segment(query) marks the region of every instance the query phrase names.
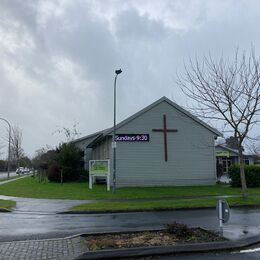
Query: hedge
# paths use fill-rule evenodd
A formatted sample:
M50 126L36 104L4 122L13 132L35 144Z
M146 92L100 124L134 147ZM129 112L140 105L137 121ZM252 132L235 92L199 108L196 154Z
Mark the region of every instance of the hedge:
M250 166L246 165L245 165L245 175L246 179L247 187L260 187L260 168L259 166L251 165ZM229 167L229 173L231 180L231 186L234 187L241 187L240 168L240 166L238 165L233 165Z

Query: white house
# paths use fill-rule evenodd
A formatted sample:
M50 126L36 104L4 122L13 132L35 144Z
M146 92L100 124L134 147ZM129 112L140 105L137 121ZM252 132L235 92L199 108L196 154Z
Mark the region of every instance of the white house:
M219 172L219 176L228 174L228 169L231 165L235 164L239 164L239 155L238 150L234 149L232 149L223 144L220 144L215 147L217 162L217 168ZM253 165L254 163L254 159L253 155L245 154L244 155L244 163L247 165Z

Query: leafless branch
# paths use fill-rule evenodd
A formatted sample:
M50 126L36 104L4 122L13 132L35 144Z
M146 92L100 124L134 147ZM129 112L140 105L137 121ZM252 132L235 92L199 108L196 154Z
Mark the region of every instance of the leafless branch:
M181 75L177 75L177 83L185 95L191 99L194 104L193 111L196 111L196 115L201 118L222 121L223 123L223 131L226 127L228 131L232 130L234 138L237 138L242 162L243 142L248 137L248 133L260 122L260 59L255 56L254 48L252 47L249 55L244 52L240 53L238 48L236 49L233 61L225 60L223 56L218 60L212 58L211 53L200 62L196 58L193 62L190 58L188 63L184 64L184 73Z

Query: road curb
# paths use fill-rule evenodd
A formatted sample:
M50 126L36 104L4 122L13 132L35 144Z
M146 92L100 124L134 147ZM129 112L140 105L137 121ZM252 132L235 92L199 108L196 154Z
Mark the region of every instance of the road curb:
M98 214L115 213L123 213L142 212L150 212L155 211L153 212L164 211L172 211L185 210L204 209L211 209L216 207L208 206L210 207L201 207L183 208L159 208L143 209L139 209L119 210L102 210L84 211L69 211L59 212L56 214Z
M214 209L217 207L213 206L206 206L204 207L192 207L186 208L188 207L178 208L159 208L143 209L139 209L119 210L102 210L80 211L69 211L59 212L56 214L97 214L116 213L123 213L142 212L150 212L155 211L153 212L164 211L183 211L188 210L186 211L193 210ZM229 207L232 209L233 208L260 208L260 205L234 205Z
M144 247L134 248L118 249L114 249L93 251L89 251L84 253L75 259L111 259L131 257L139 257L159 255L166 255L182 253L190 253L203 252L224 250L239 249L255 244L260 242L260 235L259 235L235 241L213 242L201 243L185 244L181 244L173 246L164 246ZM85 234L81 236L87 236Z

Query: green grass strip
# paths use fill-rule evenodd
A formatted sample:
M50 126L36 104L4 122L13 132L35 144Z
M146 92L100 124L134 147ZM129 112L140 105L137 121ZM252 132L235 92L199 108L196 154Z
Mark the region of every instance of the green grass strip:
M212 207L216 206L217 199L214 198L210 199L186 199L170 200L138 201L134 201L128 202L130 201L118 202L104 202L86 203L75 206L70 210L77 212L82 211L89 211L87 212L96 211L104 212L107 211L120 211L143 210L148 210L171 209L185 208L206 207ZM247 205L260 205L260 197L251 197L247 198L239 197L237 198L228 198L227 201L230 206Z
M16 202L15 201L7 200L1 200L0 198L0 209L3 208L7 209L15 206L16 204Z

